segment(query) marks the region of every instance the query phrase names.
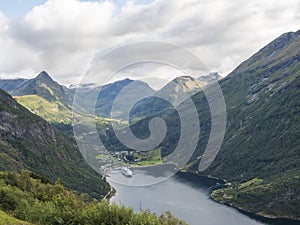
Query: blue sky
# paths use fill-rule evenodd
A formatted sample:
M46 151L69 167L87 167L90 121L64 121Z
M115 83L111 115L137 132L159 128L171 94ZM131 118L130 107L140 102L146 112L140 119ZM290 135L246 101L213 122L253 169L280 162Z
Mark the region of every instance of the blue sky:
M46 2L46 0L0 0L0 9L4 15L10 18L16 18L21 16L25 14L33 8L34 6L39 5L40 5Z

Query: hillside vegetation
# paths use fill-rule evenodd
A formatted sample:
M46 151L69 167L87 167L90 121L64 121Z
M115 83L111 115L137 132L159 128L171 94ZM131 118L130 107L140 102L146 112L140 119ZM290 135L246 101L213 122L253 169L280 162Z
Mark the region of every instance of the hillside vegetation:
M29 223L19 220L11 216L0 210L0 224L7 225L30 225Z
M299 205L300 195L300 175L296 176L291 176L286 178L282 177L275 180L269 181L265 181L262 179L255 178L246 182L239 184L235 184L225 189L215 190L212 194L213 199L218 201L224 203L264 216L271 217L296 219L300 219Z
M72 115L72 110L61 103L62 102L56 101L51 102L37 95L25 95L23 96L16 96L14 97L17 101L20 104L24 106L33 113L45 119L50 122L55 123L60 123L67 124L71 123Z
M138 213L134 213L133 209L111 204L107 201L100 201L86 202L86 195L79 195L64 188L62 184L58 181L53 185L46 179L26 171L21 174L0 172L0 211L0 221L8 221L8 224L28 224L13 218L13 217L36 224L47 225L65 225L70 224L75 225L79 224L94 225L105 224L118 225L127 225L125 224L136 225L150 224L157 225L183 225L187 223L174 218L170 212L157 216L147 211L142 211Z
M75 141L63 134L41 118L33 114L19 104L8 94L0 90L0 166L0 170L5 171L20 171L26 169L48 178L53 182L60 177L66 187L76 190L82 193L87 193L92 196L99 199L106 195L110 188L107 182L100 177L85 161L76 146Z
M227 105L227 128L224 142L216 159L204 174L211 175L230 181L234 185L224 190L217 191L212 195L217 200L260 214L277 217L300 219L299 209L300 205L300 100L300 31L293 33L289 33L282 35L243 63L228 76L220 82ZM197 158L203 151L200 146L191 163L190 171L196 172L198 164ZM194 102L200 102L203 97L200 93L194 97ZM255 183L248 185L254 178L264 180L260 183Z

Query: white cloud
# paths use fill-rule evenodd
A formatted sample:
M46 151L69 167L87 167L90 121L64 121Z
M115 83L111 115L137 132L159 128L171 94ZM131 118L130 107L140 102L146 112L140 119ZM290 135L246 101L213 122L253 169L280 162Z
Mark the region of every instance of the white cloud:
M158 40L171 42L187 48L199 56L202 61L213 71L217 71L225 75L245 59L282 33L299 29L300 11L300 5L298 0L280 1L267 0L263 1L257 0L250 1L246 0L229 1L219 0L185 0L181 1L155 0L147 4L137 4L133 1L127 1L120 10L112 1L84 2L77 0L50 0L43 5L36 6L24 16L16 20L10 20L0 13L0 77L27 76L31 77L41 70L46 70L58 81L68 84L78 82L79 78L89 66L95 54L108 49L114 46L134 41L151 40Z
M2 73L18 75L23 75L22 71L26 70L26 64L31 64L36 57L36 52L32 51L26 46L12 38L9 32L10 22L0 11L0 47L1 51L0 58L0 67Z

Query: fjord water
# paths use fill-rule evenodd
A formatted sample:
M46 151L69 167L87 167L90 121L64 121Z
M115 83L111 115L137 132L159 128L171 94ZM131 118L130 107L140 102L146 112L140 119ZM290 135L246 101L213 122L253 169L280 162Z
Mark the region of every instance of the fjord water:
M142 209L148 209L159 214L169 210L177 217L184 220L189 224L194 225L247 225L270 224L274 224L272 223L259 221L246 215L235 209L219 203L215 202L209 198L210 187L216 184L218 182L212 179L200 177L193 175L180 173L180 175L175 175L167 180L154 185L137 187L128 186L112 183L111 184L117 191L116 195L109 201L125 205L133 208L137 212ZM282 224L289 224L287 223L279 223Z

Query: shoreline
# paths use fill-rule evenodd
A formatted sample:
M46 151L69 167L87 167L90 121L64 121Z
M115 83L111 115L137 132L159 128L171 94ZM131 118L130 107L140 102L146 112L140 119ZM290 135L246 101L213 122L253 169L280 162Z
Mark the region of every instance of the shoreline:
M211 187L208 195L211 200L219 204L225 205L229 207L233 208L237 210L243 214L259 221L264 222L270 223L276 225L284 225L282 224L289 225L296 225L300 224L300 218L298 219L281 217L277 217L272 215L262 214L252 212L240 207L235 206L231 204L223 202L221 202L213 198L212 193L215 190L224 188L224 186L228 181L217 177L215 177L208 175L202 175L198 173L190 171L180 171L176 174L178 175L183 174L189 174L194 175L201 178L207 178L212 179L218 182L222 181L224 185L219 185L215 185Z
M223 202L218 201L211 196L212 191L209 195L210 199L215 202L219 204L225 205L229 207L233 208L237 210L243 214L259 221L269 223L276 225L283 225L283 223L287 225L298 225L300 222L300 220L289 218L278 217L270 215L264 214L255 213L251 211L249 211L243 208L235 206L231 204Z
M190 175L194 176L198 178L209 179L215 182L217 184L210 186L209 187L209 191L208 195L211 200L219 204L225 205L225 206L233 208L237 210L243 214L258 221L271 224L274 225L297 225L300 223L300 219L278 217L271 215L255 213L251 211L249 211L243 208L235 206L231 204L219 201L213 198L212 194L214 190L220 189L224 188L227 181L219 178L207 175L202 175L194 172L188 171L178 171L175 175L180 177L189 181L189 179L184 175ZM103 199L105 199L109 200L114 196L115 196L117 192L115 188L110 184L111 188L111 189Z
M110 186L110 190L108 192L103 198L103 200L111 200L109 199L116 195L116 189L108 182Z

